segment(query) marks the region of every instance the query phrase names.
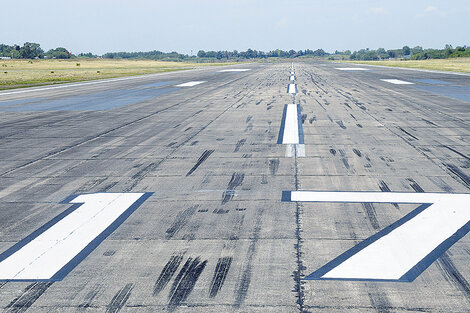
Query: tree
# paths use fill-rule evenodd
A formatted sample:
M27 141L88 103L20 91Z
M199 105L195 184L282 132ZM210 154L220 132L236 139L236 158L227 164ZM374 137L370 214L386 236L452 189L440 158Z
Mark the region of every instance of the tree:
M405 45L405 46L402 47L402 52L403 56L407 56L411 54L411 50L410 47Z
M62 47L59 47L55 49L51 49L45 54L48 58L63 59L70 59L71 57L71 56L70 52L66 49Z
M413 55L416 54L423 52L423 48L420 46L416 46L412 48L411 51L411 52Z
M41 57L44 52L41 48L39 44L35 43L26 42L19 50L20 57L26 59L33 59L37 57Z

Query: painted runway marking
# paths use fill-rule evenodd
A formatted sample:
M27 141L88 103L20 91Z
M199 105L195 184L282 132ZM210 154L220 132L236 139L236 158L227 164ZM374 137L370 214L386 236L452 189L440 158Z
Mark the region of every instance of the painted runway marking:
M287 144L286 147L286 157L304 157L306 156L305 149L305 144Z
M394 84L401 85L407 85L414 84L414 83L401 80L395 79L380 79L383 81Z
M411 282L457 241L470 231L470 194L418 193L366 192L327 192L305 191L283 191L283 201L316 202L376 203L402 203L421 204L418 208L376 234L368 238L328 263L305 278L309 280L367 280Z
M75 196L67 202L74 205L9 249L0 255L0 280L8 281L19 280L34 281L38 280L45 281L54 281L61 280L80 262L90 253L153 193L95 193Z
M337 70L348 71L367 71L370 69L363 68L359 68L350 67L346 68L336 68Z
M227 69L218 71L219 72L243 72L251 70L252 69Z
M290 77L290 81L295 81L295 75L291 75Z
M195 86L206 82L208 81L191 81L189 82L176 85L176 87L190 87Z
M295 84L289 84L287 89L287 93L292 94L296 94L297 92L297 85Z
M304 140L302 124L300 114L300 108L298 104L288 104L285 105L282 119L281 126L278 138L278 144L304 144Z

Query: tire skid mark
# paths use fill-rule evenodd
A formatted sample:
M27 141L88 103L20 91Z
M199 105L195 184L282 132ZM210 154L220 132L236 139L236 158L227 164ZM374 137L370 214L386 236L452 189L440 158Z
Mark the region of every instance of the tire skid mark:
M443 274L445 279L450 282L458 288L463 294L470 303L470 284L457 269L454 264L449 255L447 251L439 257L437 264L438 267Z
M377 286L370 286L372 290L375 290L372 292L368 292L368 294L370 301L372 307L379 313L387 313L392 312L389 310L393 308L386 294L382 292L377 289Z
M132 184L124 189L125 192L128 192L132 190L138 183L144 179L146 175L156 169L160 164L164 162L165 159L163 159L157 162L153 162L147 165L147 166L140 170L131 177L132 181Z
M199 158L195 165L190 169L186 175L186 177L189 176L203 163L215 150L205 150Z
M380 179L379 186L380 190L383 192L391 192L391 190L388 185L387 185L385 181L381 180ZM399 209L399 207L398 203L392 203L392 204L395 208Z
M222 197L222 204L224 204L233 199L233 198L235 194L235 188L241 185L244 179L244 173L233 173L230 181L226 189L227 190L223 192Z
M232 261L232 257L228 256L220 258L219 258L215 269L213 278L212 279L209 292L209 296L210 298L214 298L218 293L222 287L224 283L231 265Z
M362 203L362 205L369 220L372 227L376 230L380 228L380 226L377 219L376 212L375 208L372 203Z
M36 282L29 285L24 289L23 293L8 304L5 308L4 313L20 313L24 312L30 308L35 301L54 283L50 282Z
M425 191L422 188L417 182L410 178L406 179L410 182L410 186L415 192L419 193L423 193Z
M361 151L355 148L353 148L353 152L359 157L362 157L362 155Z
M5 176L16 170L29 166L49 157L55 156L64 152L83 145L96 140L116 131L136 124L142 121L149 119L158 114L172 109L178 106L189 102L207 93L212 91L209 89L194 96L159 110L153 112L146 115L109 129L94 135L87 136L70 144L53 150L43 155L0 173L0 177ZM245 95L240 99L234 102L208 123L187 139L181 143L175 148L178 148L191 140L204 130L222 115L245 97L257 87L254 87ZM219 86L219 88L223 87L240 80L249 75L243 75ZM132 188L124 191L128 191L135 187L136 183ZM201 110L195 114L195 115L204 111ZM260 82L257 86L262 84Z
M236 289L235 294L235 298L234 307L238 309L244 302L246 298L251 281L252 269L252 264L258 241L259 241L261 226L261 218L264 210L260 209L258 213L256 218L256 222L253 233L253 236L250 242L245 260L246 260L244 266L243 266L241 275L238 280Z
M241 147L245 144L246 140L246 138L242 139L241 139L238 141L234 150L234 152L238 152Z
M184 302L192 291L200 275L204 269L207 263L207 260L201 262L199 257L194 258L189 257L178 274L173 283L170 290L168 307L169 311L173 311L183 302Z
M466 155L454 149L453 148L446 145L441 145L444 147L453 152L466 159L466 160L470 160L470 157L469 157Z
M116 293L107 307L106 313L114 313L119 312L126 303L130 296L134 285L133 283L128 283L121 289Z
M346 129L347 128L344 124L342 120L337 121L335 122L341 127L339 128Z
M275 158L277 159L270 159L269 162L269 169L272 176L273 176L277 173L279 166L280 161L279 158Z
M199 206L200 205L194 205L190 207L183 211L178 213L173 223L172 224L166 231L165 239L169 240L183 228L194 214Z
M401 127L399 126L396 127L410 137L416 140L419 140L419 138L418 138L407 131Z
M87 308L91 307L91 305L94 299L95 299L102 287L101 285L97 285L93 287L93 289L88 292L85 296L85 297L84 301L80 304L78 306L78 310L79 312L86 311Z
M157 280L154 286L153 292L153 296L155 296L159 294L166 286L173 276L174 274L177 270L183 259L183 255L181 254L179 255L170 256L172 257L170 259L164 267Z
M455 165L448 163L443 163L443 164L447 169L458 177L468 187L470 187L470 177L468 176L464 173Z

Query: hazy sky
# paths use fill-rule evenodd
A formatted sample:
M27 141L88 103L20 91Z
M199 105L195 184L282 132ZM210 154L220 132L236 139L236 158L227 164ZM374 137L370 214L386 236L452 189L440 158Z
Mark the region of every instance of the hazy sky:
M286 50L313 49L322 48L327 51L367 48L400 48L404 45L414 46L419 45L425 48L441 48L447 43L454 45L470 45L470 0L439 1L409 0L405 1L337 0L268 0L264 1L232 0L166 0L83 0L77 1L55 0L0 0L0 43L13 44L22 44L27 41L40 43L44 50L61 46L66 47L74 53L89 52L100 54L111 51L141 51L156 50L188 53L200 50L245 50L249 48L266 51L278 48Z

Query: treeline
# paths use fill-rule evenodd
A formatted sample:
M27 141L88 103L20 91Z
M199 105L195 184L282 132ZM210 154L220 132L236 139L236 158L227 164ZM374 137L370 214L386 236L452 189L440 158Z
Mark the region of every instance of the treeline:
M398 58L405 59L419 60L426 59L437 59L461 57L470 57L470 47L464 46L459 46L454 48L450 45L446 45L444 49L423 49L420 45L412 48L405 46L400 49L394 49L386 50L382 47L375 50L363 49L352 52L348 50L344 51L336 51L332 54L326 52L322 49L312 50L309 49L296 51L292 50L286 51L278 49L266 52L249 49L245 51L209 51L199 50L196 56L193 56L176 52L164 52L156 50L145 52L109 52L104 54L101 58L120 59L143 59L173 61L182 61L187 60L203 62L210 62L213 60L233 60L231 61L254 59L279 58L316 57L328 57L333 60L339 56L344 59L357 60L373 60L394 59ZM62 47L51 49L45 52L38 43L25 42L22 46L0 44L0 57L4 58L23 59L43 59L97 58L98 56L91 53L81 53L76 55Z
M470 47L465 46L461 46L454 48L450 45L446 45L444 49L423 49L420 45L412 48L405 46L401 49L397 49L385 50L383 47L376 50L362 49L358 51L355 51L349 55L350 60L377 60L401 58L414 60L433 59L439 59L461 57L470 57Z
M40 59L44 58L49 59L59 59L82 58L93 58L98 56L91 53L81 53L76 56L66 49L62 47L58 47L54 49L51 49L45 52L40 46L41 45L37 43L25 42L22 47L16 44L12 45L0 44L0 57L6 58L19 59Z
M118 59L145 59L156 60L177 61L182 61L188 58L188 55L182 54L175 52L171 52L167 53L155 50L151 51L145 52L110 52L106 53L102 56L103 58Z
M318 49L314 51L309 49L296 51L292 50L286 51L278 49L267 52L260 51L249 49L246 51L242 51L240 52L236 50L232 51L209 51L199 50L196 57L203 58L215 58L220 60L223 59L262 59L270 57L279 57L283 58L287 57L312 56L325 56L330 55L322 49Z
M296 51L294 50L286 51L277 49L267 52L248 49L245 51L239 51L235 50L231 51L223 50L225 51L209 51L199 50L197 54L197 58L206 59L228 60L241 59L262 59L270 57L287 57L310 56L324 56L329 55L324 50L320 49L314 51L309 49ZM103 58L143 59L162 60L183 60L195 57L189 55L172 52L167 53L155 50L154 51L142 52L110 52L103 55Z

